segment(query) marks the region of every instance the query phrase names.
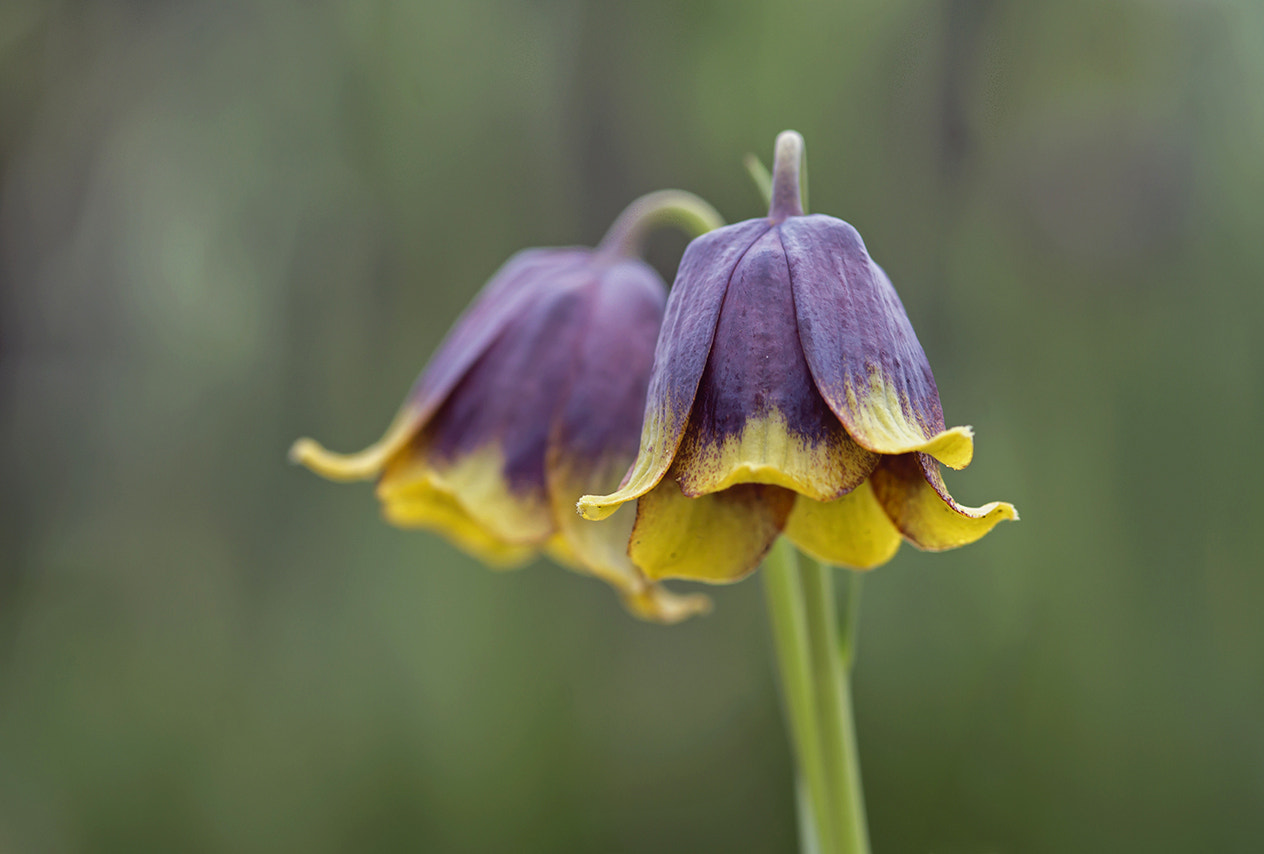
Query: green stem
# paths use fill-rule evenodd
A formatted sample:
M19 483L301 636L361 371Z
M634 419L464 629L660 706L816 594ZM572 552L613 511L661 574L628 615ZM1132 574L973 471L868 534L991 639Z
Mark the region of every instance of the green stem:
M838 851L834 823L835 814L829 793L829 777L818 712L806 612L796 550L786 538L780 538L766 558L762 572L775 648L777 655L783 695L799 779L807 791L806 797L797 797L800 808L800 824L815 830L814 839L802 833L801 850L833 854Z
M796 799L797 825L801 842L801 854L823 854L818 838L818 833L815 827L809 793L804 783L802 774L796 774L795 789Z
M752 153L747 153L744 158L743 163L765 206L770 206L772 197L772 178L771 174L758 157Z
M839 629L839 643L840 655L846 675L849 675L853 667L856 654L856 640L862 585L864 574L858 571L845 571L847 591L844 608L844 612Z
M801 569L808 637L816 692L816 706L830 789L831 811L836 818L838 854L869 854L867 823L864 809L848 672L844 662L843 647L851 648L854 643L854 614L849 607L847 623L839 627L833 577L834 569L810 558L805 558Z
M676 226L693 238L725 225L724 220L710 204L694 194L679 190L662 190L642 196L628 205L611 226L599 245L598 250L626 257L639 256L643 250L644 242L649 233L660 227Z

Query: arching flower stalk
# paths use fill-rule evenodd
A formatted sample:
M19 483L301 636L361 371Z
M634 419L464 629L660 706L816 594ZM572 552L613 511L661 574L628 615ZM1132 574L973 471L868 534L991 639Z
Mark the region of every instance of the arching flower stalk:
M710 608L703 595L676 596L643 575L631 562L625 549L635 517L633 507L594 527L574 514L575 501L583 494L615 488L636 453L652 355L663 313L667 289L658 274L638 257L646 232L663 224L677 224L695 235L723 224L711 206L691 194L667 190L638 199L620 217L597 248L528 249L515 255L496 273L443 342L382 439L359 454L334 454L307 438L292 447L291 458L333 481L377 479L376 493L386 519L395 525L436 531L467 552L496 567L520 566L542 550L564 566L602 578L616 588L630 611L643 618L670 624Z

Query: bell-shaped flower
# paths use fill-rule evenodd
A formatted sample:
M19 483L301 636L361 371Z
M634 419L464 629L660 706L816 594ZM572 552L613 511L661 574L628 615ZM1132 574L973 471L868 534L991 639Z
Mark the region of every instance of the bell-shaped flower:
M938 464L962 469L971 461L973 446L970 427L946 427L933 374L894 288L851 225L833 217L803 214L799 183L802 137L789 131L778 138L769 217L727 226L695 239L686 250L670 295L654 361L638 457L617 492L582 497L577 507L587 519L601 519L639 498L628 553L646 576L728 583L751 572L783 531L803 551L828 563L861 570L889 561L904 538L924 550L942 550L974 542L1001 520L1017 518L1012 505L994 502L978 508L962 507L947 493Z
M614 489L636 454L649 373L666 297L665 283L636 253L645 230L658 221L693 217L695 234L722 223L709 205L688 194L665 191L632 203L598 248L529 249L514 255L493 277L441 345L382 439L357 455L332 454L308 438L296 442L291 458L332 480L378 479L376 492L386 519L395 525L436 530L462 549L496 567L518 566L542 551L568 567L602 578L618 590L630 611L646 619L672 623L709 608L704 595L676 596L645 577L628 559L627 544L636 514L631 507L596 526L581 519L573 510L580 495Z

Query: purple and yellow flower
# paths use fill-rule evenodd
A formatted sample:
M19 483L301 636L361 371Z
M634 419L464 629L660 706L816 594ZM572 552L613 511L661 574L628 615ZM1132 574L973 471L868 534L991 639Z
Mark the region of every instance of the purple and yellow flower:
M498 271L443 342L382 439L357 455L333 455L308 438L295 443L291 457L330 480L378 479L376 493L387 521L402 527L431 529L492 566L518 566L542 551L568 567L595 575L615 586L631 612L648 619L672 623L709 608L705 595L676 596L645 577L630 561L626 548L635 517L632 506L596 526L581 519L573 509L580 495L614 489L635 456L653 352L664 309L666 289L661 277L633 252L651 219L672 219L671 201L688 195L653 195L630 207L599 248L530 249L516 254Z
M1002 520L1018 518L1011 504L995 502L973 509L954 502L940 476L939 463L960 469L972 461L973 441L970 427L947 428L931 369L894 288L851 225L833 217L803 214L798 183L802 138L790 131L778 138L770 217L726 226L695 239L685 251L670 297L654 360L638 455L619 490L583 496L577 506L584 517L598 521L639 500L628 552L647 577L729 582L751 573L782 532L803 551L827 563L859 569L873 568L892 558L903 538L928 551L949 549L976 541Z

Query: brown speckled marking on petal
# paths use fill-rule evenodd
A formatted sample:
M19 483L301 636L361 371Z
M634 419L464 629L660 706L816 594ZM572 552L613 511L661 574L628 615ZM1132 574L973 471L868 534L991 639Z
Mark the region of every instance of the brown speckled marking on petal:
M847 223L829 216L814 215L790 218L780 227L791 274L800 335L807 361L820 392L854 438L864 447L884 455L924 450L957 469L967 465L973 450L968 428L946 429L937 388L927 359L896 292L884 272L871 259L858 232Z

